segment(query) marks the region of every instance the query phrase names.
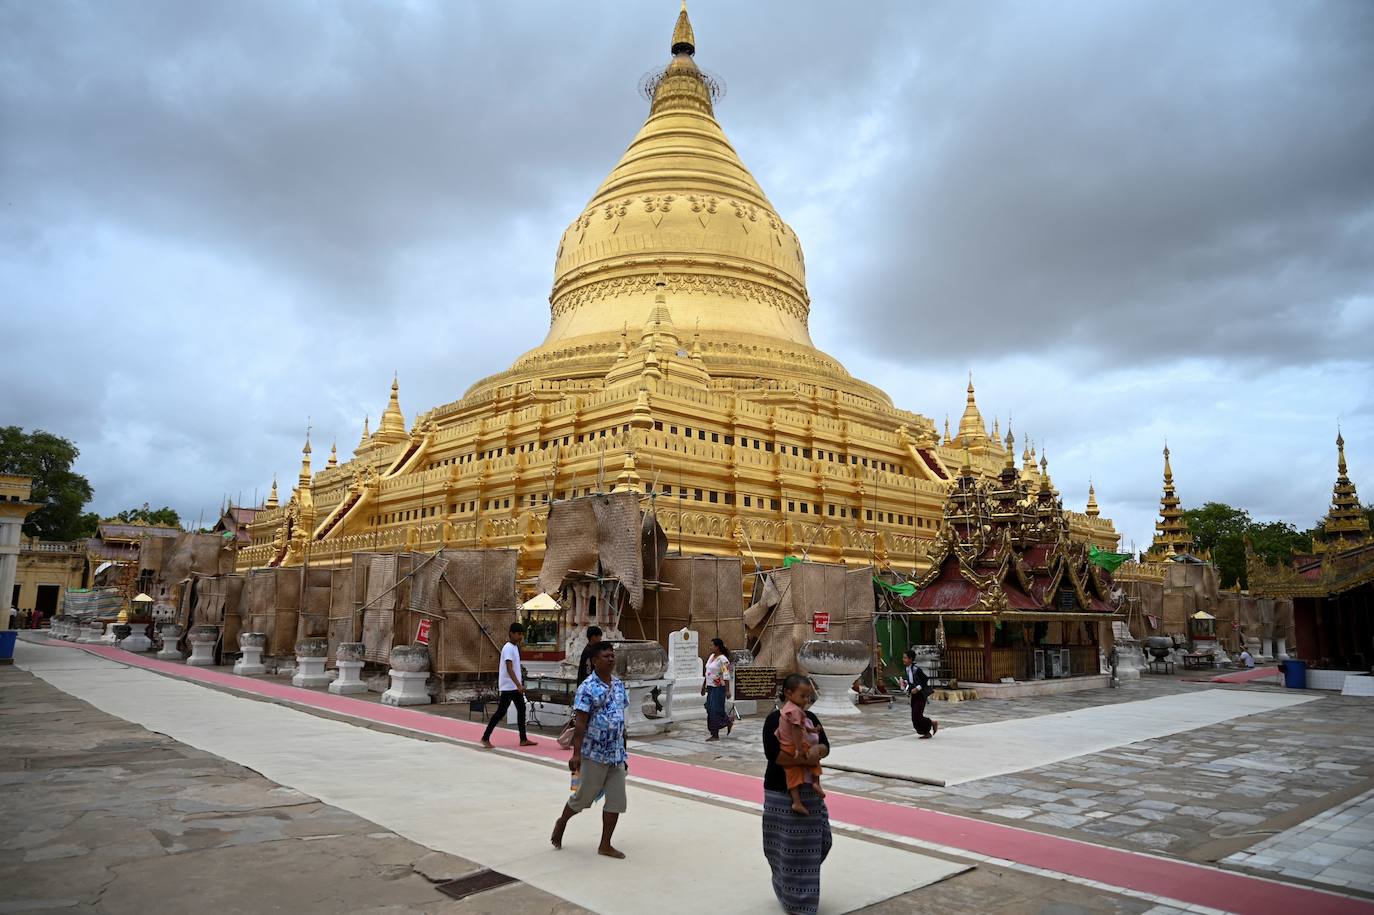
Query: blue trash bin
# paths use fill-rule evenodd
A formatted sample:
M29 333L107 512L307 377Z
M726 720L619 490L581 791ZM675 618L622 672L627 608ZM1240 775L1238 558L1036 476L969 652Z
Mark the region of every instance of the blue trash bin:
M1289 659L1280 663L1280 668L1284 675L1284 684L1286 688L1306 689L1306 669L1307 665L1305 661L1293 659Z
M0 630L0 660L7 660L13 658L17 636L17 630Z

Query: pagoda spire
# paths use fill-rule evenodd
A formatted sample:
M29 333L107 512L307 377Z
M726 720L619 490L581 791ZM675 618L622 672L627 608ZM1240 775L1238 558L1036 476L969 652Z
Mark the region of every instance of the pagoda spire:
M274 475L269 495L263 507L266 509L270 509L279 507L278 490L277 477Z
M1087 504L1085 510L1087 516L1095 518L1100 516L1100 510L1095 497L1095 491L1091 479L1090 480Z
M1006 467L1014 470L1016 457L1014 448L1015 440L1009 418L1009 423L1004 442L1006 455L1005 464Z
M337 456L337 443L333 442L331 445L331 452L327 464L327 469L331 469L336 468L338 463Z
M686 0L682 0L681 9L674 28L670 49L673 55L684 54L690 56L695 54L695 38L688 14Z
M974 387L970 371L966 394L966 404L964 412L959 424L959 431L956 440L966 446L972 446L986 443L988 438L987 428L976 403Z
M399 392L398 375L394 375L388 404L381 417L377 434L377 439L384 444L391 444L403 441L406 437L406 421L399 403Z
M1160 519L1156 523L1156 535L1148 553L1151 558L1158 560L1177 554L1191 552L1193 548L1193 540L1175 488L1169 449L1166 442L1163 452L1164 461L1163 488L1160 505Z
M943 443L946 447L952 444L952 439L950 431L950 425L948 413L945 418L944 429Z
M307 430L307 434L302 452L302 461L301 468L298 479L301 487L309 487L312 478L311 463L311 456L312 450L310 440L310 434Z
M1361 507L1355 485L1348 475L1348 467L1344 450L1344 440L1338 426L1336 442L1338 451L1337 478L1334 485L1331 505L1314 538L1314 552L1322 553L1352 545L1369 542L1371 538L1370 524Z

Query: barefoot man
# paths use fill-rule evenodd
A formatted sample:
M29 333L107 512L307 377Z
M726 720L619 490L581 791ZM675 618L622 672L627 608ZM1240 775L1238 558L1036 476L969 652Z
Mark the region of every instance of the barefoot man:
M590 659L593 673L584 680L576 692L573 704L575 727L569 769L575 775L580 775L580 783L557 820L551 838L553 847L560 848L568 819L586 808L604 791L605 800L602 817L602 832L598 853L613 858L624 858L625 854L612 846L611 841L620 814L626 811L626 776L627 766L625 716L628 700L624 685L613 673L615 662L614 645L608 642L598 642Z

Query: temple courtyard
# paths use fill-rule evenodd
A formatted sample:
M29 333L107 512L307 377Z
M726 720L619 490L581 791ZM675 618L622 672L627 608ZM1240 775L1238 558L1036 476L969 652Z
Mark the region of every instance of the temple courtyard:
M550 849L546 836L568 787L564 756L548 731L533 750L517 751L513 732L497 733L495 752L475 749L482 728L457 705L402 709L381 706L372 693L353 698L294 688L284 677L251 678L137 657L110 647L54 644L36 636L19 644L15 667L0 669L0 849L0 911L668 912L698 910L707 891L713 912L776 912L759 843L758 801L763 763L755 718L745 717L723 741L704 744L699 722L684 722L670 734L631 740L631 805L616 835L628 861L595 856L595 816L573 820L564 851ZM825 771L836 843L823 873L823 912L1374 912L1374 725L1365 699L1281 688L1273 677L1229 686L1181 675L1129 680L1120 687L1038 698L932 703L942 728L933 742L912 738L906 708L875 705L825 723L839 768ZM454 900L439 888L487 870L499 885Z

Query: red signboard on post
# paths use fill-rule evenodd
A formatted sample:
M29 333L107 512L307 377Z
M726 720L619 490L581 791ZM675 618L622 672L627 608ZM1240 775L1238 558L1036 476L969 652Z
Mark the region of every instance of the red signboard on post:
M813 628L815 633L820 634L825 634L830 632L830 612L816 612L813 616Z
M417 633L414 642L420 645L428 645L431 625L431 621L427 619L423 619L418 622Z

